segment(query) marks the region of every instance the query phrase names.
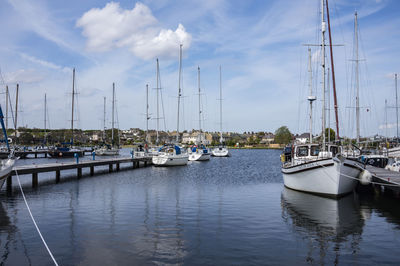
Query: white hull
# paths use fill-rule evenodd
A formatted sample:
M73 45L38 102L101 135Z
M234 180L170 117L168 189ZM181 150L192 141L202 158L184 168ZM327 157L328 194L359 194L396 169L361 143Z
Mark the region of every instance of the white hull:
M157 166L180 166L187 165L188 161L188 155L186 154L180 154L178 155L160 152L158 155L152 157L152 163Z
M351 160L345 159L342 161L336 158L331 158L316 160L306 163L282 168L283 177L285 186L292 189L301 191L335 197L352 192L358 182L357 178L361 171L358 163Z
M396 147L388 149L388 157L395 158L400 158L400 147Z
M13 167L15 163L15 159L3 159L5 160L1 160L0 173L0 189L1 189L7 177L10 173L11 172Z
M212 156L217 157L230 157L231 155L228 149L226 148L214 148L212 151Z
M104 156L108 156L117 155L119 154L119 149L99 149L95 150L96 155Z
M209 153L199 153L195 152L190 154L188 159L191 161L203 161L210 160L210 158L211 154Z

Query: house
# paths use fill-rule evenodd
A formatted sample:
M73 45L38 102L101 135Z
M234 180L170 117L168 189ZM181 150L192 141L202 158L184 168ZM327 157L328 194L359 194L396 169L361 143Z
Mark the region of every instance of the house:
M309 141L310 133L303 133L303 134L296 136L295 141L300 144L304 144L308 142Z

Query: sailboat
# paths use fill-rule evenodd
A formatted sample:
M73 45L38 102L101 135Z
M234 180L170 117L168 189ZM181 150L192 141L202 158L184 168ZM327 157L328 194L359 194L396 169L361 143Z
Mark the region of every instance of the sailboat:
M54 148L54 149L48 151L48 154L52 157L72 157L77 156L81 157L84 156L84 151L80 149L76 148L73 147L74 143L74 107L75 93L76 95L75 88L75 67L73 70L72 95L72 102L71 123L71 140L70 142L62 143L63 146L59 146Z
M220 100L219 98L220 104L220 137L219 142L220 142L219 146L213 149L212 152L212 156L219 157L227 157L231 156L231 155L228 149L224 144L223 142L222 123L222 82L221 65L219 70L220 74Z
M13 157L13 152L10 152L10 150L7 133L6 130L4 123L4 118L1 106L0 107L0 122L2 129L4 137L4 138L0 140L0 142L2 142L6 144L9 154L8 158L0 160L0 189L1 189L6 179L9 175L17 159Z
M188 161L188 154L181 149L178 145L179 139L179 123L180 103L180 99L182 95L181 82L182 78L181 74L182 70L182 44L180 45L179 68L178 94L177 123L176 144L172 143L165 144L159 149L158 154L152 157L152 163L157 166L168 166L187 165Z
M326 25L324 13L325 6L327 11L328 27L330 33L328 1L321 0L321 16L322 20L321 33L321 42L322 90L323 94L322 101L322 144L312 142L312 108L310 108L310 144L292 144L291 151L287 156L281 155L284 185L289 188L300 191L332 197L340 197L353 191L358 181L358 177L362 170L359 164L356 160L351 160L345 157L341 153L341 147L334 144L326 143L325 136L325 76L326 72L325 67L325 37ZM331 58L334 95L336 97L334 74L332 51L331 49ZM335 97L335 103L337 134L339 136L337 109L337 102ZM315 97L311 95L308 97L311 106ZM309 64L311 60L309 55Z
M119 155L119 147L114 145L114 121L115 101L115 83L113 83L113 89L112 108L112 133L111 140L112 138L111 144L104 143L103 147L101 147L95 150L96 155L105 156ZM104 124L104 137L106 136L105 131L105 121ZM104 122L105 120L105 109L104 111ZM105 101L104 103L104 109L105 107Z
M201 107L201 97L200 76L200 67L198 67L198 78L199 108L199 140L196 146L192 147L189 154L189 160L192 161L203 161L210 160L211 155L208 149L203 143L202 138L201 119L202 112Z

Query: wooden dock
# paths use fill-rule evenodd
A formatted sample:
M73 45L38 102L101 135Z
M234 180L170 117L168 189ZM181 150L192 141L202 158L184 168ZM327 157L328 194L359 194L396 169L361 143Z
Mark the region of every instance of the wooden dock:
M46 172L55 172L55 180L57 184L60 180L61 174L62 169L63 170L77 169L77 178L82 178L82 168L90 168L90 176L93 176L95 173L95 166L101 166L108 165L109 172L118 171L120 170L120 165L125 163L131 163L133 169L138 168L141 164L146 167L152 163L151 157L144 157L136 158L126 157L124 158L116 158L85 161L80 161L79 163L73 162L51 163L47 164L33 165L26 165L18 166L14 167L9 177L7 177L7 190L11 191L12 187L12 177L18 173L18 175L32 175L32 187L38 187L38 174Z
M400 172L391 171L383 168L380 168L367 165L366 168L372 175L372 181L379 184L380 185L386 189L388 189L398 193L400 192Z

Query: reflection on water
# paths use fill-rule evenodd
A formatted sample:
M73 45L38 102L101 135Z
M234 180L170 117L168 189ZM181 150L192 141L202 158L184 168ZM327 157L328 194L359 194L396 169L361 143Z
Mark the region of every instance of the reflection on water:
M364 222L361 213L360 204L355 195L351 195L338 199L331 199L300 192L284 188L281 195L282 212L282 216L285 222L292 227L295 234L300 234L306 241L308 245L307 261L322 264L338 264L340 261L340 256L342 243L349 241L352 254L357 254L359 251L359 244L363 230ZM333 261L326 261L326 255L329 249L333 249L336 255Z

